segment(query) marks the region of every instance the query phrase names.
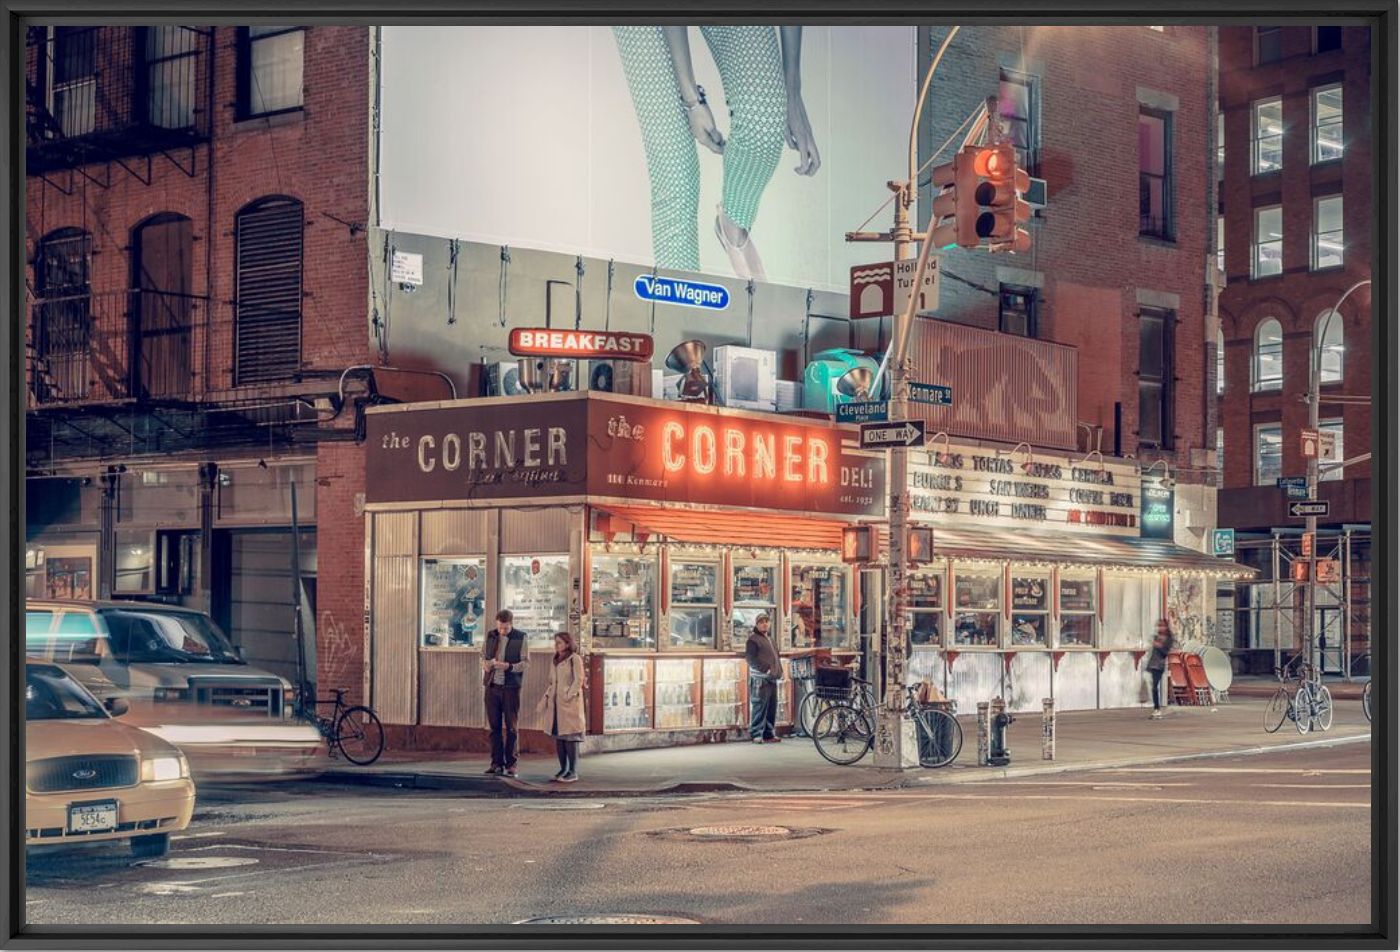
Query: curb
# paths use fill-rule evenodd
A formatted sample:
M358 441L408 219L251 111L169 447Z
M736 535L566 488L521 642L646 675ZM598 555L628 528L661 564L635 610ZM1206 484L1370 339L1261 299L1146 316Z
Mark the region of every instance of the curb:
M898 776L862 784L773 788L757 787L733 781L681 781L663 787L583 790L554 788L513 780L434 773L359 772L341 769L326 771L317 778L317 782L401 789L451 791L475 794L482 798L629 798L716 793L784 793L857 792L927 787L931 785L973 783L1076 771L1099 770L1194 760L1242 756L1331 747L1372 740L1370 732L1361 735L1214 751L1073 763L1064 763L994 769L967 766L967 773L921 775L917 777Z

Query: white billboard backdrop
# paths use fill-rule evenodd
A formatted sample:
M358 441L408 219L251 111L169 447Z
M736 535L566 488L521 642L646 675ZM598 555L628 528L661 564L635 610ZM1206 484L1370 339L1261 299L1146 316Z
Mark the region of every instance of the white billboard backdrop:
M390 230L612 259L669 270L690 270L665 237L653 245L651 184L639 120L613 28L587 26L392 26L382 29L381 225ZM885 181L906 177L908 130L915 97L916 27L817 27L801 32L801 94L821 161L815 175L797 175L798 154L784 143L777 167L762 193L750 235L770 283L844 291L850 267L891 257L889 245L846 244L843 233L861 225L889 196ZM741 278L715 233L715 213L724 191L724 158L699 145L698 271ZM705 91L719 131L728 138L731 128L723 82L710 45L698 27L687 31L696 80ZM747 43L729 48L731 75L751 67ZM869 228L885 229L890 217L887 208ZM649 67L669 69L668 55Z

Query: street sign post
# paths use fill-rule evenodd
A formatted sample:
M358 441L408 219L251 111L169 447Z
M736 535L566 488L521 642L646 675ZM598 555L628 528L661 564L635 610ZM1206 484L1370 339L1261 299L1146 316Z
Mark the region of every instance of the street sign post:
M1276 484L1278 488L1285 490L1288 500L1305 500L1309 498L1306 476L1291 476L1276 478Z
M859 401L855 402L836 404L836 418L838 423L860 423L884 421L888 419L888 403L884 401Z
M902 314L906 310L911 297L914 293L914 285L917 269L917 260L913 259L894 261L894 314ZM939 267L937 258L930 258L926 267L914 310L916 314L937 309L939 301Z
M940 406L952 406L952 387L909 381L909 398L912 402Z
M1321 429L1318 433L1318 459L1325 461L1337 461L1337 435L1335 431Z
M1335 559L1320 559L1315 562L1315 582L1322 584L1334 584L1340 581L1340 562Z
M1301 455L1306 459L1314 459L1318 457L1319 443L1319 431L1311 429L1305 429L1301 431Z
M1328 500L1308 500L1288 503L1289 518L1326 517L1330 514L1330 505Z
M1235 530L1231 528L1222 529L1218 528L1213 530L1212 539L1212 546L1213 554L1217 557L1232 557L1236 554L1235 535Z
M895 448L922 445L925 439L924 422L917 420L896 420L883 423L872 423L862 424L860 428L860 448L865 449L874 449Z

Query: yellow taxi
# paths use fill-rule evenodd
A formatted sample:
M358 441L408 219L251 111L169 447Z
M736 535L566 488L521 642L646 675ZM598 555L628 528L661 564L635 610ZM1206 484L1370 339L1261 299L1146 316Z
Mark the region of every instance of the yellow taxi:
M189 826L196 798L186 759L179 749L154 735L116 720L126 709L126 700L117 697L102 703L57 665L31 662L26 667L26 845L32 847L129 838L134 856L163 856L169 848L169 835Z

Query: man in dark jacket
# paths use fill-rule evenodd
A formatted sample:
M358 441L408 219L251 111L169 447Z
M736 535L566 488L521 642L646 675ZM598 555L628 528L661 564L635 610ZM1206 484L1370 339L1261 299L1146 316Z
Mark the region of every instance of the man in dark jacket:
M528 664L525 633L513 628L513 613L503 609L497 613L495 630L490 633L483 648L482 665L486 713L490 732L491 765L486 772L514 777L517 773L518 747L518 721L521 687Z
M779 741L775 733L777 706L777 684L782 676L781 662L776 645L770 634L770 620L767 614L759 614L746 644L746 656L749 672L749 693L751 713L750 726L751 739L755 743L775 743Z
M1158 619L1151 652L1147 665L1151 678L1151 689L1153 704L1153 712L1150 718L1157 719L1162 717L1160 698L1160 685L1169 654L1174 648L1174 637L1170 629L1169 622L1165 619Z

